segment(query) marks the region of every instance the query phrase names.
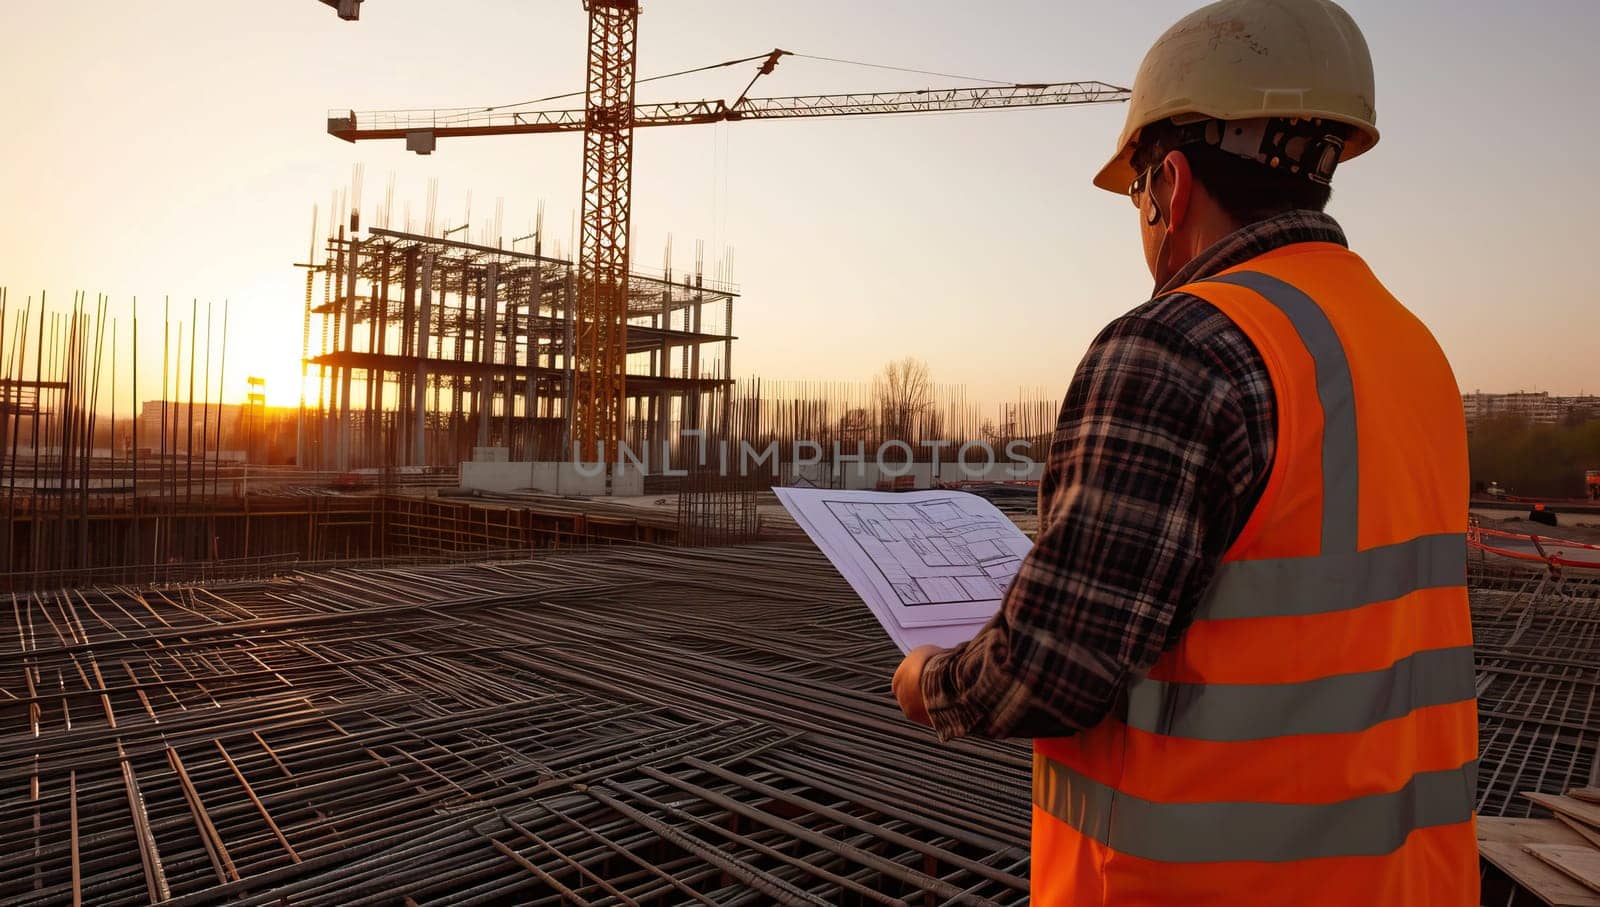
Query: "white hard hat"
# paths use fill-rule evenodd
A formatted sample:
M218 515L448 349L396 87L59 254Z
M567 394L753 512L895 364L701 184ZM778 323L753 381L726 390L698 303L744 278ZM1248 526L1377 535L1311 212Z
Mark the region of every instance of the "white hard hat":
M1117 152L1094 178L1095 186L1122 194L1137 176L1130 162L1143 128L1169 118L1181 124L1200 120L1317 119L1351 127L1338 160L1350 160L1378 142L1371 56L1360 29L1345 10L1330 0L1220 0L1191 13L1169 28L1150 49L1138 70Z

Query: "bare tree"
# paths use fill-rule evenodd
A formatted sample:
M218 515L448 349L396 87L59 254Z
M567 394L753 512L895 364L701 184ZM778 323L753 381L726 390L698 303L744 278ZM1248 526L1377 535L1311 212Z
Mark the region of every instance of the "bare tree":
M880 416L880 430L884 439L898 439L913 443L919 440L916 435L933 408L933 387L929 366L925 361L909 356L886 364L873 383L874 402Z
M869 412L866 408L849 408L841 418L839 424L839 431L842 438L846 440L865 440L870 426Z

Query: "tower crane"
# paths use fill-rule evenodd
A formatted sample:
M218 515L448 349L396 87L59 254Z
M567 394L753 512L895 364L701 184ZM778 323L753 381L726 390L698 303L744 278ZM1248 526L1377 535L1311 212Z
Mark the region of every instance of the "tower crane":
M701 69L760 61L756 73L737 99L639 104L635 103L638 0L583 0L588 16L587 74L583 109L551 110L518 109L526 105L446 110L334 111L328 115L327 133L350 142L403 138L409 151L430 155L439 138L492 135L582 132L584 146L574 355L573 438L585 453L603 441L603 457L612 460L624 428L627 337L632 137L635 128L754 120L1030 108L1127 101L1130 90L1100 81L1003 84L890 92L863 92L780 97L750 97L750 89L791 53L782 49Z

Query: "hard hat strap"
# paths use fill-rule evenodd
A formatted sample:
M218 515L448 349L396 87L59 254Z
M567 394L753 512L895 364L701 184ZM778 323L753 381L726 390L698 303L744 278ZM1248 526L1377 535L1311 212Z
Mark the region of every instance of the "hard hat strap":
M1342 153L1345 142L1340 124L1318 119L1292 118L1258 118L1227 121L1209 118L1181 124L1169 120L1145 128L1143 138L1132 162L1135 170L1187 145L1203 143L1285 173L1300 176L1318 185L1329 185Z

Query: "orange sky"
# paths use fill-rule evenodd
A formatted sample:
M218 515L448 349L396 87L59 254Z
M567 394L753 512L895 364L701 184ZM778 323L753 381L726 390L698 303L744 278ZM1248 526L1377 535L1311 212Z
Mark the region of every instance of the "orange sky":
M323 134L325 109L506 103L581 88L584 28L580 2L368 0L360 23L343 23L315 0L206 4L178 0L0 4L0 67L9 127L0 146L0 278L14 305L46 288L59 307L79 288L112 295L125 352L131 297L141 299L141 397L158 393L145 364L159 356L158 306L165 293L184 311L198 299L231 306L227 399L240 399L246 374L265 374L274 404L297 400L301 281L312 207L349 182L352 163L365 163L368 220L391 174L418 225L429 178L440 180L439 220L459 224L469 195L480 228L503 198L507 236L523 234L542 198L551 234L565 244L578 194L579 140L568 135L445 141L426 159L392 145L350 146ZM670 232L682 270L703 238L710 258L731 245L744 298L736 317L738 373L774 378L867 378L887 359L910 353L929 360L937 381L968 384L976 396L998 400L1025 386L1059 394L1094 333L1149 294L1132 207L1087 182L1116 139L1122 107L742 124L640 131L635 147L634 260L655 267ZM1592 361L1600 324L1587 271L1586 225L1594 195L1585 165L1596 143L1593 92L1600 70L1588 41L1600 30L1600 5L1584 0L1533 0L1527 3L1350 0L1377 61L1382 145L1340 172L1332 211L1383 279L1438 333L1465 390L1600 391ZM784 48L806 53L1017 81L1095 79L1127 83L1151 39L1192 5L1188 0L1114 4L1032 0L1012 3L674 0L647 5L639 27L641 76ZM931 87L951 80L805 60L786 60L762 90L772 94ZM642 99L735 97L748 75L746 67L642 89Z

